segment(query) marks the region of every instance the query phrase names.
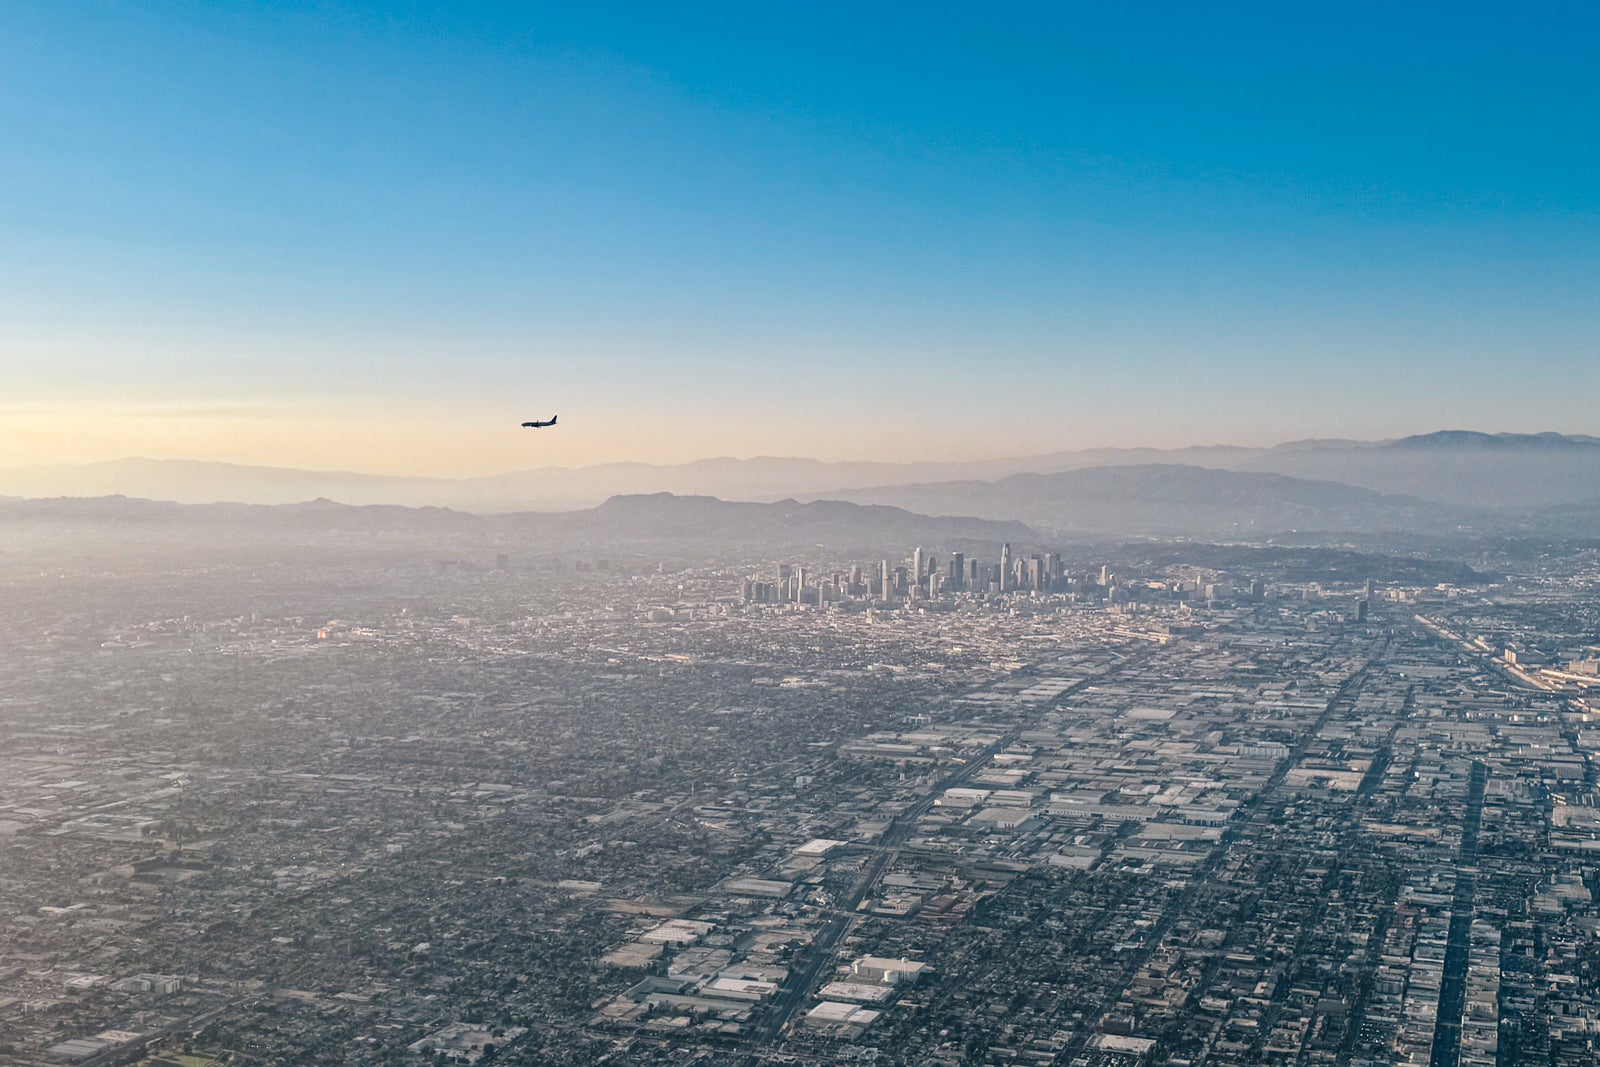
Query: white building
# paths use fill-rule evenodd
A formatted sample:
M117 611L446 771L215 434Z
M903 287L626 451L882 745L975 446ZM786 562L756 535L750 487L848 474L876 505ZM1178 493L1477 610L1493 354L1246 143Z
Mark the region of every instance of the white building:
M914 982L928 966L926 963L901 959L894 959L869 956L865 956L856 960L851 966L851 974L859 979L886 984L898 984L904 982Z

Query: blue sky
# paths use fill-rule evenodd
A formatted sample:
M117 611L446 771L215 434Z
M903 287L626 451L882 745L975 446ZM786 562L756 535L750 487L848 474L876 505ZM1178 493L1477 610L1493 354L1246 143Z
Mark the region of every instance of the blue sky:
M6 4L0 26L0 464L153 455L466 474L548 463L771 453L850 458L968 457L1102 445L1271 442L1305 436L1384 436L1449 427L1600 432L1598 15L1591 6L1177 4L865 5L321 5L313 4ZM506 435L505 424L560 410L561 434Z

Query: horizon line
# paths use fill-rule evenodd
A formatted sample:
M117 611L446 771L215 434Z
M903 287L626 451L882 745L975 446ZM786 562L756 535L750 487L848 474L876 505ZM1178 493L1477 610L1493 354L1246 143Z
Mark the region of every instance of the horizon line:
M897 460L868 458L829 460L808 456L758 453L750 456L716 455L674 462L655 462L645 459L621 459L581 465L550 465L504 469L483 474L441 475L414 473L388 473L343 467L325 468L281 465L183 456L156 456L137 454L73 463L28 463L0 465L0 471L74 470L132 462L194 464L262 471L305 473L327 476L344 475L390 480L418 480L459 483L540 471L582 472L611 467L636 466L674 469L707 463L802 462L825 466L874 465L889 467L953 467L1025 461L1070 455L1137 452L1171 453L1228 449L1251 452L1265 452L1296 445L1319 444L1346 444L1376 446L1445 433L1481 434L1492 437L1544 437L1585 438L1591 434L1559 431L1488 431L1445 428L1391 437L1373 438L1322 437L1293 438L1268 445L1243 445L1221 442L1165 447L1149 445L1107 445L952 460Z

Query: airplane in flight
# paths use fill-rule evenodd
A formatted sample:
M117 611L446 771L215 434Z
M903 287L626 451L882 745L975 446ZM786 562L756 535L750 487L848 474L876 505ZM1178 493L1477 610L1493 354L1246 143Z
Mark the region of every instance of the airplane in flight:
M532 421L521 423L522 427L527 428L542 428L556 425L557 420L557 416L553 416L547 421Z

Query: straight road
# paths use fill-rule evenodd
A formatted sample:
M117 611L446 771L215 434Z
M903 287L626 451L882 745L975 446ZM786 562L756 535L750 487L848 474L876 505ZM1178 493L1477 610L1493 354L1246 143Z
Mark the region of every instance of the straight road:
M1283 782L1288 772L1301 760L1312 741L1338 712L1350 706L1390 645L1387 638L1364 664L1339 686L1315 722L1310 725L1257 793L1240 807L1245 819L1229 826L1204 860L1197 865L1184 888L1178 891L1148 934L1142 946L1128 953L1128 959L1115 985L1105 991L1084 1017L1084 1022L1058 1057L1058 1062L1069 1062L1078 1056L1098 1029L1104 1017L1116 1004L1179 917L1188 915L1194 896L1219 865L1234 841L1247 830L1258 829L1269 806L1262 802Z
M910 808L898 815L884 831L877 852L867 864L848 895L808 947L775 998L764 1023L754 1034L754 1048L744 1062L745 1067L753 1067L778 1047L797 1010L807 1001L824 971L836 962L836 945L857 919L857 908L873 893L886 869L915 831L917 824L945 791L967 782L1035 725L1046 711L1089 686L1139 664L1154 653L1154 647L1138 650L1122 661L1071 686L1046 703L1039 706L960 769L931 786Z

